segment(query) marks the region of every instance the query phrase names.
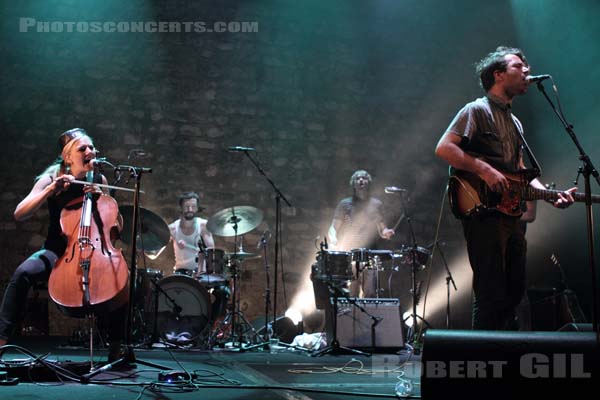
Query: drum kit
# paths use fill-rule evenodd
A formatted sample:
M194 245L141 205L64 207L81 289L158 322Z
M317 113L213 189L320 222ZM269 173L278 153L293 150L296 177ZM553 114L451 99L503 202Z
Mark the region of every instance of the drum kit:
M134 337L139 343L150 344L165 340L176 345L214 346L224 341L241 341L243 335L259 340L258 336L239 308L239 269L244 261L261 257L257 254L245 252L238 242L238 237L253 230L262 222L263 212L251 206L240 206L223 209L210 217L207 223L207 229L215 236L234 237L234 248L232 253L219 248L200 249L206 264L205 272L197 273L204 268L196 270L176 270L173 275L164 277L162 271L154 269L137 268L134 304ZM149 210L141 208L137 241L138 247L151 259L157 257L168 244L170 236L169 228L163 219ZM211 322L219 316L211 316L211 300L210 292L221 286L232 289L232 301L227 306L227 313L220 323L212 327ZM132 222L129 217L132 213L129 206L121 206L120 210L123 217L123 232L120 240L128 244L132 243L130 235Z
M419 270L424 269L431 255L429 249L419 246L403 246L398 250L379 250L363 248L352 249L351 251L335 251L322 248L317 254L316 261L312 268L312 277L317 280L338 286L345 286L347 282L358 279L363 271L368 270L377 272L390 271L398 271L402 268L416 265ZM380 289L377 281L376 297L379 297Z

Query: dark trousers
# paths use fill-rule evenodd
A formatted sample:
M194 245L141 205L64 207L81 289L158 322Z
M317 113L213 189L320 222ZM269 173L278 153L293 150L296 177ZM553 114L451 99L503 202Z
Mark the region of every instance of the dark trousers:
M493 213L468 219L463 221L464 236L466 240L469 259L473 272L473 289L474 293L472 323L473 329L492 330L518 330L518 324L515 318L516 307L520 302L525 290L526 272L526 240L518 218L506 216L499 213Z
M13 335L17 325L21 322L24 315L27 302L27 296L30 288L37 282L48 281L51 271L55 264L58 258L56 254L50 250L42 249L32 255L22 263L18 267L13 274L5 291L2 303L0 307L0 338L7 339ZM103 316L99 316L99 325L105 326L109 336L109 340L114 341L123 340L125 331L124 333L127 307L124 306Z

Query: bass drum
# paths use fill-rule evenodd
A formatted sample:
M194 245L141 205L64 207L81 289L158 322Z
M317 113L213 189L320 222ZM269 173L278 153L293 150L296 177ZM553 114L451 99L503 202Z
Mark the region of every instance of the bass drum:
M199 345L205 342L210 332L210 297L208 291L194 278L183 275L172 275L161 279L158 283L160 290L154 295L158 295L158 305L156 314L158 336L169 342L181 345Z

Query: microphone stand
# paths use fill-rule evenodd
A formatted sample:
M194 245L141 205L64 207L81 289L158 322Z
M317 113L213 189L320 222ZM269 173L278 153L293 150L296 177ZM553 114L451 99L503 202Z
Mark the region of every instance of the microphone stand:
M281 228L281 202L282 198L289 208L293 207L287 199L271 179L266 174L256 160L251 157L248 150L243 150L244 153L251 162L256 168L259 173L264 177L271 186L276 194L276 200L275 213L276 217L275 226L275 236L274 255L275 259L274 266L273 302L273 321L272 326L275 326L277 318L278 279L279 259Z
M407 210L406 203L403 198L403 196L400 196L400 200L409 231L409 234L412 242L411 253L411 281L412 303L412 315L409 317L412 318L412 329L410 337L408 339L409 343L414 346L419 340L417 332L417 318L421 319L426 326L432 326L422 317L418 316L417 311L417 285L416 281L418 248L416 238L412 224L412 219ZM416 348L414 352L418 352Z
M439 240L434 241L434 249L437 248L443 262L445 269L447 273L446 279L447 295L446 318L446 329L451 329L450 296L450 282L457 292L457 288L453 278L444 254L439 244Z
M139 212L139 198L141 183L141 178L144 173L151 173L152 169L148 168L129 166L118 166L114 169L121 171L129 171L132 178L135 178L134 199L132 231L131 260L129 268L129 296L128 311L126 329L126 348L123 356L115 361L107 364L95 371L81 376L81 383L89 383L90 379L100 373L110 370L113 366L123 364L132 366L137 363L159 369L164 370L171 370L172 368L146 361L136 360L133 347L132 340L133 317L134 313L133 307L134 303L135 288L137 265L137 243Z
M593 214L592 209L591 180L590 176L594 177L598 185L600 185L600 175L594 166L591 160L582 147L573 129L573 125L569 124L563 114L562 109L558 111L545 91L541 81L537 81L537 87L547 100L555 114L572 140L579 152L582 165L578 169L577 177L583 174L585 187L585 200L588 246L588 256L592 288L592 304L591 308L592 324L593 330L596 334L596 341L600 344L600 331L598 326L597 291L595 259ZM556 94L558 93L553 81L553 86ZM557 102L560 109L560 101L557 96Z
M311 353L311 356L321 356L325 354L337 355L342 354L355 354L359 355L370 356L370 354L351 348L340 345L337 335L338 303L338 299L341 297L345 298L348 302L353 304L368 315L374 320L372 327L372 334L373 334L375 326L378 322L374 316L370 314L363 308L341 291L332 280L327 280L326 283L332 296L329 298L333 301L332 330L332 338L329 346L315 352ZM374 336L372 336L372 344L374 341Z

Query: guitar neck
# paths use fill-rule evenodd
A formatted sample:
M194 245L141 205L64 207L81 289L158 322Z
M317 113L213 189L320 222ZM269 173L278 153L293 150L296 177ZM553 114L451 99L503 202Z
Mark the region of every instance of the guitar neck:
M559 198L559 194L565 193L563 191L551 190L534 188L530 186L524 187L523 200L543 200L555 202ZM577 192L571 194L576 202L585 202L585 194ZM600 195L592 195L591 197L593 203L600 203Z

